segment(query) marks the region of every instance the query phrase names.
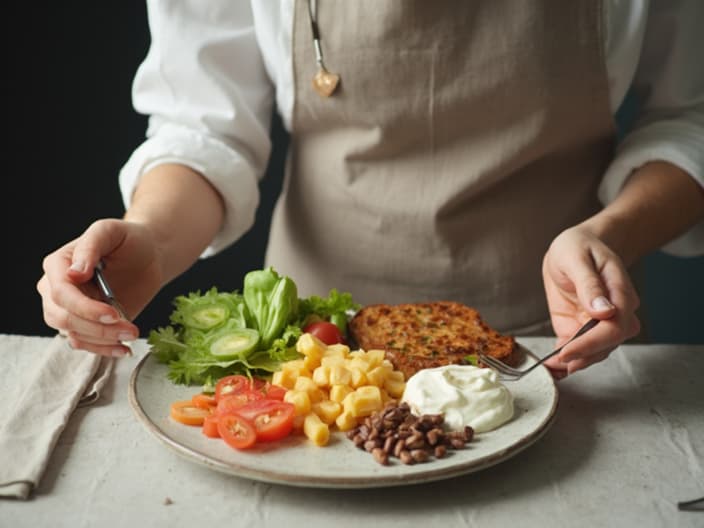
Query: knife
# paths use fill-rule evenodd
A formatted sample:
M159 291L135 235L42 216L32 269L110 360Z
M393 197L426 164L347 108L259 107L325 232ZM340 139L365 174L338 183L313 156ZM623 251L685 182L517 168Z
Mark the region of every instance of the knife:
M103 274L104 265L102 261L99 261L94 269L93 279L101 291L104 297L106 302L116 309L121 317L126 320L130 321L124 309L115 297L113 292Z

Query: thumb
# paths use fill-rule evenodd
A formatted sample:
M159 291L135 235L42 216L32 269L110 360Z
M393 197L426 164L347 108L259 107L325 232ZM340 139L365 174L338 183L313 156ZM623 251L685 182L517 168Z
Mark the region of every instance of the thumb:
M102 221L97 221L92 224L77 240L72 252L71 259L71 263L68 269L69 276L80 283L89 280L92 276L94 268L97 266L101 258L113 249L111 226L108 222Z

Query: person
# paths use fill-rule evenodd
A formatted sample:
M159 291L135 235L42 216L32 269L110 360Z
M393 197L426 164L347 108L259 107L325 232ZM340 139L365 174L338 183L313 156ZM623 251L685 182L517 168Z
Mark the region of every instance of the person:
M360 304L452 299L474 306L492 326L519 336L551 332L563 343L590 317L601 323L568 346L548 364L557 379L605 359L614 348L639 334L638 295L628 271L641 257L658 248L683 256L704 253L704 74L699 55L704 38L696 22L704 18L703 5L696 0L635 2L499 2L285 1L147 2L152 44L134 79L134 109L150 116L146 138L121 168L120 183L126 209L124 217L97 220L76 238L45 257L38 285L46 324L66 334L71 345L97 354L123 356L140 331L101 299L90 278L100 259L117 297L134 319L164 285L202 258L211 258L250 229L258 202L258 179L263 175L271 148L268 127L275 107L291 137L284 187L273 216L265 263L294 278L302 295L326 294L332 287L349 291ZM633 126L618 140L614 115L628 100L637 101Z

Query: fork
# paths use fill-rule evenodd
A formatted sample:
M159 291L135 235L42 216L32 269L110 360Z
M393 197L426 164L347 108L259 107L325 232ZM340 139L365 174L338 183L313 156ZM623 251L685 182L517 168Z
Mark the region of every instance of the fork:
M498 372L502 380L515 381L521 378L530 372L550 358L557 354L568 344L594 327L600 321L597 319L591 319L581 327L569 340L528 368L523 370L519 370L507 365L499 360L483 354L478 354L478 359L482 362Z

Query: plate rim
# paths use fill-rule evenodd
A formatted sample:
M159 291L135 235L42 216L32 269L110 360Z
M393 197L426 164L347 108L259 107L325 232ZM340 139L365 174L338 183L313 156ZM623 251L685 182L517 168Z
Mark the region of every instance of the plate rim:
M128 399L131 407L141 422L160 442L185 459L208 467L221 473L263 482L299 487L319 488L366 489L410 485L448 479L480 471L504 461L510 459L535 443L548 431L555 420L560 400L559 391L554 379L550 377L554 395L551 407L546 417L535 429L504 449L453 466L434 469L430 467L425 471L412 474L397 473L386 476L363 477L311 476L302 477L287 473L251 468L236 462L225 463L174 439L149 417L139 400L137 385L139 374L150 359L156 357L148 350L131 371L128 388ZM519 344L527 355L537 361L536 356L524 346ZM344 434L337 431L333 434Z

